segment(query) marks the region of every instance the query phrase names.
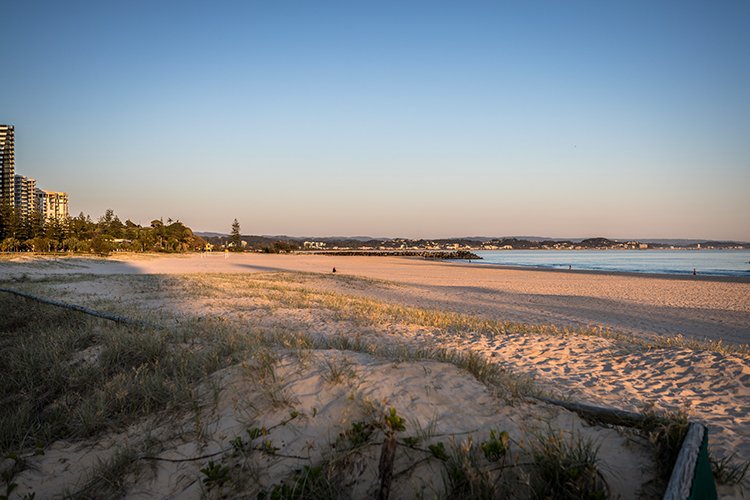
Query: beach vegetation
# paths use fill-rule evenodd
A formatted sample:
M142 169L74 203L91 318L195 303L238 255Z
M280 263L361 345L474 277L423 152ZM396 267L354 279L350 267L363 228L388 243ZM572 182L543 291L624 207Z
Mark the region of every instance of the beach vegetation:
M242 352L249 353L254 347L249 339L205 321L203 329L164 331L117 325L61 308L35 303L26 299L0 294L0 308L7 313L0 324L0 363L3 367L4 382L0 387L0 452L5 453L67 438L87 438L165 409L183 410L195 407L195 384L220 368L238 361Z
M390 408L389 412L385 418L385 426L388 433L392 433L401 432L405 431L405 421L402 417L398 415L395 408Z
M292 241L284 240L277 240L270 243L261 245L260 246L256 245L254 248L258 250L263 253L272 254L286 253L290 253L299 249L299 245L298 245Z
M25 459L21 457L16 453L9 453L4 455L0 463L3 466L0 470L0 500L10 500L15 497L24 500L30 500L35 498L35 493L32 491L20 496L14 494L19 485L15 482L16 475L26 467Z
M132 479L140 473L144 465L137 457L147 449L128 445L117 447L109 457L96 459L96 464L82 484L76 491L67 493L66 498L77 498L98 499L119 498L125 495L127 488L127 479Z
M305 500L309 499L336 500L346 497L333 480L329 464L322 464L316 466L306 465L296 471L293 477L290 481L274 486L270 492L264 491L258 495L258 499L273 500Z
M230 480L230 474L231 470L228 466L213 462L214 461L209 461L207 465L199 471L204 475L203 484L209 489L216 487L221 488L226 482Z
M444 442L441 441L436 443L428 445L428 448L431 453L433 457L441 461L446 461L450 458L446 450Z
M352 422L351 427L340 433L338 438L334 446L337 449L351 449L358 448L369 442L377 427L373 422L360 421Z
M337 355L332 357L326 357L324 361L324 370L323 377L329 384L338 384L350 380L356 376L356 372L353 368L353 363L345 356L341 355Z
M499 477L484 465L481 454L472 437L470 436L459 443L453 442L450 447L450 451L446 451L445 447L440 447L433 451L433 455L442 457L446 492L449 498L465 498L473 500L502 498L502 488L498 488ZM510 496L510 492L505 492L506 497Z
M215 401L223 387L211 375L233 365L256 385L258 397L250 403L264 409L290 407L290 420L302 416L302 410L282 376L291 359L321 359L317 373L329 384L339 384L356 376L356 355L348 352L308 354L316 350L358 351L396 362L429 361L450 363L465 370L509 402L540 392L532 379L477 352L406 343L386 335L375 340L357 330L343 334L314 334L291 321L283 326L263 327L209 316L193 317L167 311L145 313L134 306L101 301L100 305L154 321L160 328L117 325L74 312L0 294L0 307L11 312L0 324L0 362L8 368L7 388L0 388L0 451L27 450L60 439L93 438L159 414L195 414L197 436L208 435L204 412L206 395L213 391ZM434 423L399 442L403 454L425 453L423 459L437 461L443 469L447 495L471 498L502 498L506 491L543 499L556 491L566 491L564 498L604 498L609 490L599 470L598 446L591 440L550 430L522 449L506 432L494 428L484 440L465 439L461 444L435 442ZM331 311L348 325L417 324L463 337L468 324L473 334L496 335L502 323L468 315L406 307L368 299L306 289L298 285L299 275L279 280L195 276L184 279L147 276L126 278L128 283L161 297L195 290L195 296L260 297L275 304ZM356 420L339 435L330 452L317 462L307 457L292 457L308 463L282 483L266 489L266 498L335 498L342 495L342 474L355 469L356 457L371 457L374 446L388 442L406 429L406 419L392 407L372 420ZM682 418L655 418L641 428L652 440L670 471L683 437ZM252 470L251 452L280 457L279 440L275 445L269 429L256 422L248 430L249 442L235 437L224 452L247 459L242 470ZM112 495L123 490L127 474L136 474L143 455L126 449L105 462L95 476L112 482ZM211 491L242 482L226 457L207 464L201 472L203 485ZM718 467L730 481L740 473L730 471L728 463ZM416 469L416 461L394 476ZM534 331L552 333L543 326L530 326ZM375 442L382 434L384 443Z
M506 431L497 432L496 430L491 430L489 439L481 443L480 447L486 459L492 462L496 462L506 457L509 451L510 437Z
M709 455L713 474L717 482L724 485L741 485L750 469L750 461L739 460L734 453L724 457L717 458L710 454Z
M600 500L609 497L609 487L599 471L599 445L590 439L578 434L567 435L562 431L549 429L546 433L538 434L530 446L533 459L533 472L531 484L537 498L580 499Z
M650 407L642 412L645 418L641 423L637 423L634 428L646 436L655 447L657 471L662 480L667 483L672 472L690 424L687 413L683 410L678 410L663 412L659 412Z
M548 324L532 324L506 321L457 312L396 304L367 297L341 294L336 292L308 288L303 285L312 275L298 272L285 272L272 274L191 276L185 279L201 284L201 292L207 296L260 299L274 307L322 310L332 311L338 320L352 322L358 326L386 325L395 323L412 325L433 330L435 334L451 335L463 338L484 337L493 340L499 336L586 336L608 339L628 350L683 349L731 354L750 355L750 345L729 343L721 340L697 339L680 335L647 337L630 334L599 326L572 328L565 328ZM399 286L395 283L346 276L348 285L366 289L378 286Z

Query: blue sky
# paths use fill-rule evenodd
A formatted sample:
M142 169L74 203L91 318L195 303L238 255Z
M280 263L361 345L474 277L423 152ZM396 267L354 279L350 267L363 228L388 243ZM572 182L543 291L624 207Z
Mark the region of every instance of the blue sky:
M746 2L520 2L313 2L270 0L266 2L6 2L3 8L3 90L0 94L0 122L16 125L16 172L36 178L41 187L69 192L72 211L100 215L106 208L142 224L159 217L179 219L198 230L227 231L236 216L245 234L360 235L429 237L527 234L550 236L683 237L750 240L750 3Z

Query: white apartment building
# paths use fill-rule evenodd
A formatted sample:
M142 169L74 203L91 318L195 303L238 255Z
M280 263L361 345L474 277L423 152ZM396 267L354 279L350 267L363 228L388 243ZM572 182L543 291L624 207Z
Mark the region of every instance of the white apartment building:
M68 194L63 192L56 192L36 188L36 208L39 215L46 221L56 219L63 222L67 220L68 216Z
M15 192L14 196L16 212L25 219L33 218L37 214L36 205L36 180L31 178L15 174Z

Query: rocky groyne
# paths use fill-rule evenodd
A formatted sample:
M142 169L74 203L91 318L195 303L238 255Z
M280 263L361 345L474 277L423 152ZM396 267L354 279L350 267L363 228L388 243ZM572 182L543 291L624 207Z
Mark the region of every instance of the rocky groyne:
M350 256L380 256L421 257L426 259L445 260L479 260L483 258L467 250L316 250L314 251L298 252L301 253L309 253L323 255Z

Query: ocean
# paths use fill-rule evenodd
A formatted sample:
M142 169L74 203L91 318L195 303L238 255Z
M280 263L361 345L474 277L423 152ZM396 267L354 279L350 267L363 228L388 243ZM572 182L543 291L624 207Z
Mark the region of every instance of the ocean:
M506 250L502 251L475 251L483 260L471 262L483 264L562 269L584 270L626 272L657 274L691 275L694 268L699 275L750 277L750 250Z

